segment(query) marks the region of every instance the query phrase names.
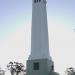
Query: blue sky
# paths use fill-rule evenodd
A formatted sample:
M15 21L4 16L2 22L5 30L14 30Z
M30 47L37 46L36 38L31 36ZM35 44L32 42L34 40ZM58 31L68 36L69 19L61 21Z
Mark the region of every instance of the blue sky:
M31 11L32 5L30 0L30 2L26 0L10 0L12 1L8 0L7 1L5 0L0 0L0 33L3 35L1 37L7 33L9 33L11 31L15 30L16 27L21 26L22 26L21 23L23 23L27 20L31 21L29 20L31 20ZM49 21L51 19L52 20L64 22L66 23L66 26L75 27L75 21L74 23L75 17L75 7L74 3L75 5L75 0L50 0L46 1L48 2L47 6L48 6L47 10L48 8L48 15Z
M70 27L74 26L75 22L74 23L75 17L75 7L74 3L75 5L75 0L49 0L48 5L49 12L47 12L51 14L48 14L52 16L50 17L56 20L63 22L65 22L67 26L72 26Z
M0 61L1 59L0 65L4 67L10 61L17 61L25 63L27 59L30 52L30 39L31 27L32 11L32 0L0 0ZM47 0L47 13L48 21L49 37L50 49L51 55L55 63L55 70L63 74L65 69L66 68L71 65L75 67L75 60L74 62L73 57L75 57L75 45L75 33L73 29L75 29L75 0Z
M27 18L27 16L26 16L30 11L29 12L30 8L28 5L28 2L24 0L10 0L12 1L8 0L7 1L5 0L0 0L0 32L2 32L2 36L1 37L6 34L10 32L10 31L14 31L17 27L22 26L22 22L23 24ZM30 3L29 2L29 4L30 4ZM29 10L28 11L28 9L29 9Z

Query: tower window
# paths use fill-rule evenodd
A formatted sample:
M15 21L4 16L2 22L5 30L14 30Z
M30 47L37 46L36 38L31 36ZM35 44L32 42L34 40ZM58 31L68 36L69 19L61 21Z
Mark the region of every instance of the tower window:
M33 70L39 70L39 64L40 63L37 62L33 63Z
M34 3L36 3L36 0L34 0Z
M42 1L40 0L34 0L34 3L38 2L37 3Z
M38 3L38 0L37 1Z
M38 1L41 2L41 0Z
M54 66L52 64L51 69L53 72L54 70Z

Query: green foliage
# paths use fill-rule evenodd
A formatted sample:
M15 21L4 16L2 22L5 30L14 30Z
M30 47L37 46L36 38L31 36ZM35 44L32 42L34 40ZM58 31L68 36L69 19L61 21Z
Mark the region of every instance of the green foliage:
M14 62L9 62L9 64L7 66L8 70L10 70L11 74L12 75L16 74L17 75L21 72L24 71L24 65L22 63Z

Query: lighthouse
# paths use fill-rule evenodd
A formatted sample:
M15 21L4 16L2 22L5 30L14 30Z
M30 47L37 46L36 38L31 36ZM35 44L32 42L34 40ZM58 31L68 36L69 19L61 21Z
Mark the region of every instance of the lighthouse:
M32 27L31 32L31 52L27 61L27 75L51 75L49 74L53 75L57 74L54 72L54 63L51 58L49 50L49 43L48 34L47 19L46 2L47 4L46 0L32 0L32 25L31 29Z

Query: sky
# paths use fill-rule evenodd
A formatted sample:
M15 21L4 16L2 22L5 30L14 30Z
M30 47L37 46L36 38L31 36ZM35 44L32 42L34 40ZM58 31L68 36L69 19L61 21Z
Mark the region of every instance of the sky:
M7 64L11 61L17 61L23 63L25 66L26 64L26 60L27 60L30 53L31 39L31 31L32 13L32 0L0 0L0 65L2 68L3 69L7 70L6 67ZM61 73L59 74L63 75L66 68L71 66L75 68L75 59L74 61L75 53L75 0L47 0L47 15L48 23L49 41L50 54L54 62L55 67L55 71ZM8 75L8 74L7 72L6 75Z

